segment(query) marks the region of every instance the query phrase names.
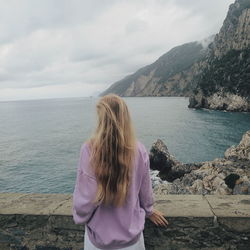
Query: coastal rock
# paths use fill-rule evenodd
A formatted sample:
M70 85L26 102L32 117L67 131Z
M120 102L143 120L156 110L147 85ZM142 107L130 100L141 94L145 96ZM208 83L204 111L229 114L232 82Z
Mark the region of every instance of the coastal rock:
M240 178L241 177L237 174L229 174L224 180L227 186L232 189L235 187L236 183Z
M175 159L175 157L170 154L167 147L162 141L163 140L158 139L152 146L150 150L149 159L150 157L150 168L153 170L158 170L160 171L159 174L163 179L168 175L171 170L172 167L177 165L181 164L180 162Z
M246 162L240 162L236 165L234 161L229 161L222 158L215 161L206 162L198 169L194 170L180 178L176 179L171 183L169 182L166 186L166 183L161 183L157 189L157 193L162 194L211 194L233 194L233 189L228 186L225 181L225 176L229 176L231 174L239 175L241 177L246 176L250 176L250 162L247 163L248 169L245 166ZM246 188L243 188L247 185L247 182L244 182L244 187L242 183L240 186L242 191L234 191L238 193L246 194ZM235 183L235 190L238 190L236 186L240 184Z
M232 146L226 150L224 154L225 158L229 159L230 158L246 159L250 160L250 130L243 135L242 139L237 147L233 146Z
M250 181L245 181L241 179L239 179L241 180L237 182L233 190L233 194L250 194Z
M184 164L177 161L172 155L171 158L166 146L161 140L154 144L154 150L151 151L151 159L155 159L154 153L161 153L157 156L162 160L162 162L158 161L159 165L163 163L162 167L167 166L167 170L163 176L166 181L158 182L158 185L154 185L154 192L157 194L214 194L222 195L237 194L250 194L250 168L249 149L250 131L247 130L238 146L233 148L233 150L227 150L225 154L228 157L221 158L217 158L212 161L208 161L196 163ZM167 163L164 166L164 159L167 159ZM165 157L159 157L163 154ZM156 166L160 169L160 165ZM163 175L159 174L160 178Z
M236 111L241 112L246 112L250 111L250 102L249 98L227 92L219 91L209 96L205 96L199 92L198 94L190 96L189 100L189 104L188 107L191 108L204 108L216 110Z
M174 181L175 179L180 178L186 174L189 173L194 170L199 169L202 165L202 163L190 163L184 164L178 163L180 164L174 165L171 169L171 170L166 177L166 180L170 182Z
M212 109L223 109L229 111L250 111L250 101L245 97L230 93L225 93L221 94L219 93L215 93L211 96L207 97L207 108Z
M192 185L189 189L189 191L190 189L192 193L202 194L204 192L202 192L204 188L203 183L203 181L199 179L198 179L194 181Z
M164 183L166 183L166 181L162 180L159 176L159 171L157 170L152 170L151 173L151 177L153 189L155 189L160 185Z
M188 107L191 108L206 108L208 106L206 98L205 98L200 90L198 90L194 96L194 94L189 97L189 102Z
M151 148L149 156L150 158L150 168L153 170L157 170L159 171L158 176L163 180L165 180L169 182L173 182L175 179L179 178L192 171L199 168L203 164L199 163L192 163L184 164L177 160L174 156L170 154L167 147L162 141L163 140L158 139L153 145Z

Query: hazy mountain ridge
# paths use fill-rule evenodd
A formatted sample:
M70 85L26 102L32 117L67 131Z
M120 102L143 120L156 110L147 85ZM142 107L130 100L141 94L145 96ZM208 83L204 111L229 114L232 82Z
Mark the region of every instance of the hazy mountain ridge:
M121 96L190 96L189 107L194 108L223 109L233 111L250 111L250 0L237 0L229 6L229 10L221 28L218 34L206 41L206 49L202 46L202 42L193 42L184 44L176 47L167 52L152 64L142 68L136 72L113 84L105 91L101 95L111 93L115 93Z
M202 72L196 80L194 93L190 98L189 107L200 108L219 109L233 111L250 111L250 0L237 0L234 4L230 5L227 16L219 33L215 37L214 42L209 45L209 49L201 71Z
M189 96L192 92L192 88L190 79L195 75L199 73L198 70L199 68L197 64L205 57L206 52L201 43L195 42L191 42L175 47L163 55L157 60L155 62L140 69L133 74L128 76L121 80L113 84L105 91L100 95L104 95L110 93L115 93L121 96L173 96L171 95L180 96Z

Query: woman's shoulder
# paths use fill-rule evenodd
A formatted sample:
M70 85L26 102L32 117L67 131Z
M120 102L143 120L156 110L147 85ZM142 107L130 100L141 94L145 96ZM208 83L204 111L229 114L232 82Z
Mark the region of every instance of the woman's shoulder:
M89 153L88 150L88 145L86 143L82 143L80 147L80 155L86 157L86 154Z
M83 158L82 170L87 176L92 178L95 179L96 179L93 171L90 166L89 162L90 160L90 147L88 142L83 142L81 146L80 153L81 151L80 155L81 153L81 158Z
M81 145L81 151L87 151L89 154L90 146L90 142L91 141L88 140L84 141Z
M139 140L137 140L137 146L138 150L140 153L141 154L144 156L146 155L144 154L148 154L148 151L143 143Z

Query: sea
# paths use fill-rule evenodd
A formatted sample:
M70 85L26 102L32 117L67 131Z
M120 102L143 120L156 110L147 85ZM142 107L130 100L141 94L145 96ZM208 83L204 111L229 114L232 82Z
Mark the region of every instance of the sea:
M68 98L33 100L0 102L0 192L43 193L72 193L74 188L77 168L81 146L95 130L97 118L96 111L96 104L99 97L83 97L81 98ZM197 110L188 108L188 98L184 97L123 97L130 111L137 137L146 147L148 151L157 139L161 139L166 145L171 154L184 163L207 161L222 157L227 148L240 142L243 134L250 129L250 113L228 112L201 109Z

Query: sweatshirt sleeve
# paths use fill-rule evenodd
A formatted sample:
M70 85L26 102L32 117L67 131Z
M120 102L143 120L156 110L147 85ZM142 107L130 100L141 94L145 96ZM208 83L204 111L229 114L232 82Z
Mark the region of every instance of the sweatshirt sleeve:
M86 144L81 147L80 157L78 165L76 181L75 188L73 194L73 204L72 209L73 219L76 225L77 224L83 224L87 223L89 219L90 219L98 205L96 205L92 202L95 197L97 189L97 184L95 178L91 176L85 172L86 164L88 164L88 153L86 148Z
M150 165L149 156L146 150L146 148L143 154L143 162L144 166L143 169L145 170L144 175L143 179L142 177L142 182L139 193L140 204L143 209L144 209L146 213L145 217L149 217L153 212L152 210L153 210L154 199L153 194L152 184L150 176Z

